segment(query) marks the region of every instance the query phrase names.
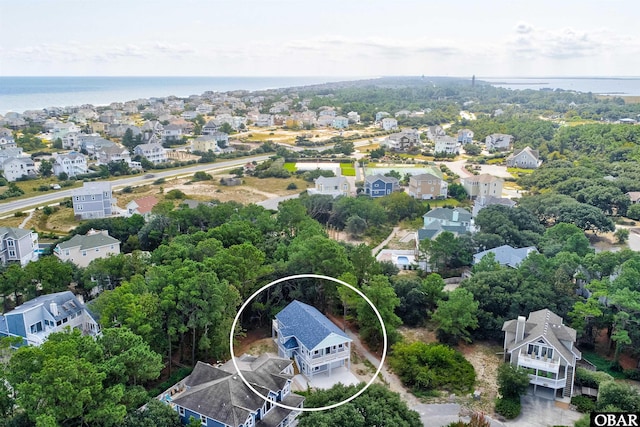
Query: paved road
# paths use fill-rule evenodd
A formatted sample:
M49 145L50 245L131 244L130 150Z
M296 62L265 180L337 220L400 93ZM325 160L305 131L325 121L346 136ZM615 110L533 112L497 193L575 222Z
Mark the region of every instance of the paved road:
M134 185L148 184L160 178L166 178L178 176L188 176L200 171L217 171L234 168L252 161L263 161L268 159L271 155L258 155L260 156L243 157L231 160L207 164L200 164L183 168L166 171L153 172L154 177L146 179L140 175L110 181L113 187L122 187ZM0 203L0 212L5 213L22 210L32 207L43 206L62 199L72 196L74 189L67 189L50 192L33 197Z

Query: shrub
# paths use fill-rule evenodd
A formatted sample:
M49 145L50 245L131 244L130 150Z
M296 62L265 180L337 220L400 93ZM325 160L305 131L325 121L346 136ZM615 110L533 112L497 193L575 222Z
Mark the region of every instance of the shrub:
M627 369L629 370L624 370L623 372L627 378L632 380L639 381L640 381L640 370L636 369Z
M14 215L14 217L23 217L27 216L27 213L25 212L15 212Z
M503 416L507 419L514 419L520 414L521 410L521 406L520 399L508 398L498 398L495 402L495 412Z
M610 381L613 381L613 377L605 372L599 371L590 371L586 369L580 367L576 369L576 375L575 379L576 385L589 387L594 388L599 388L602 383Z
M132 193L133 191L133 187L131 186L127 186L125 187L120 191L123 193Z
M153 182L154 185L158 185L162 184L166 182L165 178L160 178L158 179Z
M586 396L576 396L571 399L571 404L575 405L577 410L582 413L587 413L591 412L595 410L596 404L592 399Z
M296 184L297 183L292 182L290 183L289 183L286 189L289 190L296 190L298 188Z
M173 189L168 192L167 193L165 196L166 199L183 199L187 196L182 191L177 189Z

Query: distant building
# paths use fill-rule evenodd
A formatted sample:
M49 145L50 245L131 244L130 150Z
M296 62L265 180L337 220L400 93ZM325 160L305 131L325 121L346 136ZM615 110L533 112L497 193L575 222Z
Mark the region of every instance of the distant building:
M457 139L446 135L440 135L435 137L434 153L456 154L459 154L458 142Z
M336 129L347 129L349 125L349 119L346 117L342 116L338 116L333 119L332 123L332 127Z
M364 189L366 194L374 198L381 197L390 194L394 191L397 191L399 188L399 181L394 177L389 177L381 175L374 175L365 177L365 182Z
M514 248L509 245L503 245L498 247L479 252L473 255L473 263L476 264L480 262L484 257L490 253L494 255L496 261L501 265L513 268L517 268L528 255L533 252L538 252L535 246L520 248Z
M35 163L30 157L16 157L5 160L0 166L3 174L8 182L13 182L21 178L35 178L37 174Z
M378 122L379 122L386 117L389 117L391 114L387 112L377 112L375 116L375 121Z
M110 236L107 230L95 230L91 229L86 235L75 235L69 240L58 244L54 250L54 255L58 257L61 261L69 261L80 267L87 267L91 261L101 258L106 258L112 255L116 255L120 253L120 241Z
M25 266L28 262L38 260L38 234L29 230L11 227L0 227L0 264L5 265L12 262L19 262L21 266Z
M418 230L416 237L416 245L419 246L420 241L427 239L431 240L436 238L440 234L445 231L453 233L456 236L472 231L472 219L471 215L466 209L460 208L436 208L423 215L423 227Z
M411 176L409 182L408 194L412 197L425 200L430 199L447 198L448 184L443 178L442 172L433 167L433 171L434 172Z
M360 123L361 117L360 119L360 115L357 112L353 111L347 113L347 117L349 121L349 123L357 124Z
M462 144L462 145L469 144L473 142L474 132L469 129L462 129L458 131L458 136L457 138L458 142Z
M100 327L92 315L80 301L69 290L52 294L40 296L26 302L12 310L0 316L0 336L10 336L23 338L22 345L31 345L40 346L51 333L67 330L79 329L83 334L95 335L100 332Z
M461 178L461 184L471 199L475 199L479 197L483 197L492 196L501 199L503 186L503 179L487 174L482 174L480 175L473 175L469 177Z
M539 158L539 150L534 150L527 146L523 149L517 150L513 153L506 159L506 163L508 167L514 167L526 169L536 169L540 166L542 162Z
M493 205L498 205L505 206L511 208L516 207L516 202L510 199L506 198L490 196L479 196L475 199L472 214L474 219L483 208Z
M87 164L86 158L83 154L73 151L66 154L61 154L55 153L53 163L53 171L55 175L59 175L64 172L69 177L74 177L88 173L89 170Z
M421 145L420 136L419 132L414 129L407 129L400 132L389 135L385 139L381 144L390 149L396 151L406 151L410 150L415 147L419 147Z
M131 165L131 158L129 150L125 147L121 145L117 144L102 147L96 152L97 156L97 165L105 165L111 162L119 162L121 161Z
M73 191L72 202L76 218L85 219L89 219L110 217L114 211L113 206L115 203L113 196L110 182L85 182L82 188Z
M145 197L133 200L126 205L126 211L125 216L130 217L135 214L141 215L146 219L144 220L149 220L153 208L159 201L154 195Z
M386 131L399 129L398 128L398 121L394 118L389 117L385 117L380 121L382 129Z
M227 134L222 132L215 132L208 135L204 135L194 139L191 142L191 152L206 152L210 151L214 152L220 152L222 147L227 147L229 138Z
M169 143L181 141L183 133L182 132L182 127L178 125L174 124L170 124L163 127L162 134L162 140Z
M161 144L156 142L156 143L141 144L136 146L134 149L134 154L139 155L143 157L151 163L156 164L164 163L168 161L167 151Z
M348 180L344 176L334 177L324 177L322 176L315 179L315 187L307 190L310 195L317 194L332 195L333 197L342 196L347 196L351 194L351 187Z
M501 151L507 150L510 148L513 141L513 136L506 134L499 134L495 133L487 136L485 140L485 146L488 151L494 151L492 150Z

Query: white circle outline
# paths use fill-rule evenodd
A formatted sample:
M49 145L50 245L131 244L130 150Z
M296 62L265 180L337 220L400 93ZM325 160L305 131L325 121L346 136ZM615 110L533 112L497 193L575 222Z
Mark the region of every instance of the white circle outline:
M353 286L341 280L329 276L314 274L299 274L280 278L262 287L255 292L243 303L235 317L230 332L230 343L231 359L237 373L245 385L254 393L267 402L271 402L274 405L291 411L314 412L332 409L338 407L351 401L364 393L375 380L381 372L386 357L387 349L387 334L384 322L378 310L375 306L365 294ZM241 313L256 296L265 290L281 282L301 278L318 278L332 281L345 286L356 292L360 296L372 307L381 325L383 334L383 349L381 361L375 373L366 385L356 393L343 401L327 406L315 408L301 408L288 406L267 397L258 392L245 378L240 370L235 357L233 344L234 338L234 332Z

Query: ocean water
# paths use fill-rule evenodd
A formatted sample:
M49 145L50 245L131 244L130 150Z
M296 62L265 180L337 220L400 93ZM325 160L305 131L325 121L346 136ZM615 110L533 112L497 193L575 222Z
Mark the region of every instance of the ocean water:
M581 92L590 92L596 94L602 94L628 96L640 96L640 77L582 78L566 78L550 77L528 78L513 78L509 77L501 78L486 78L478 77L477 79L490 83L494 86L517 90L534 89L532 90L549 89L553 90L558 89L569 90Z
M358 79L355 77L316 77L0 77L0 115L9 111L18 112L55 106L61 107L86 104L107 105L113 102L123 102L143 98L171 96L184 97L201 94L206 91L257 90L299 86Z

